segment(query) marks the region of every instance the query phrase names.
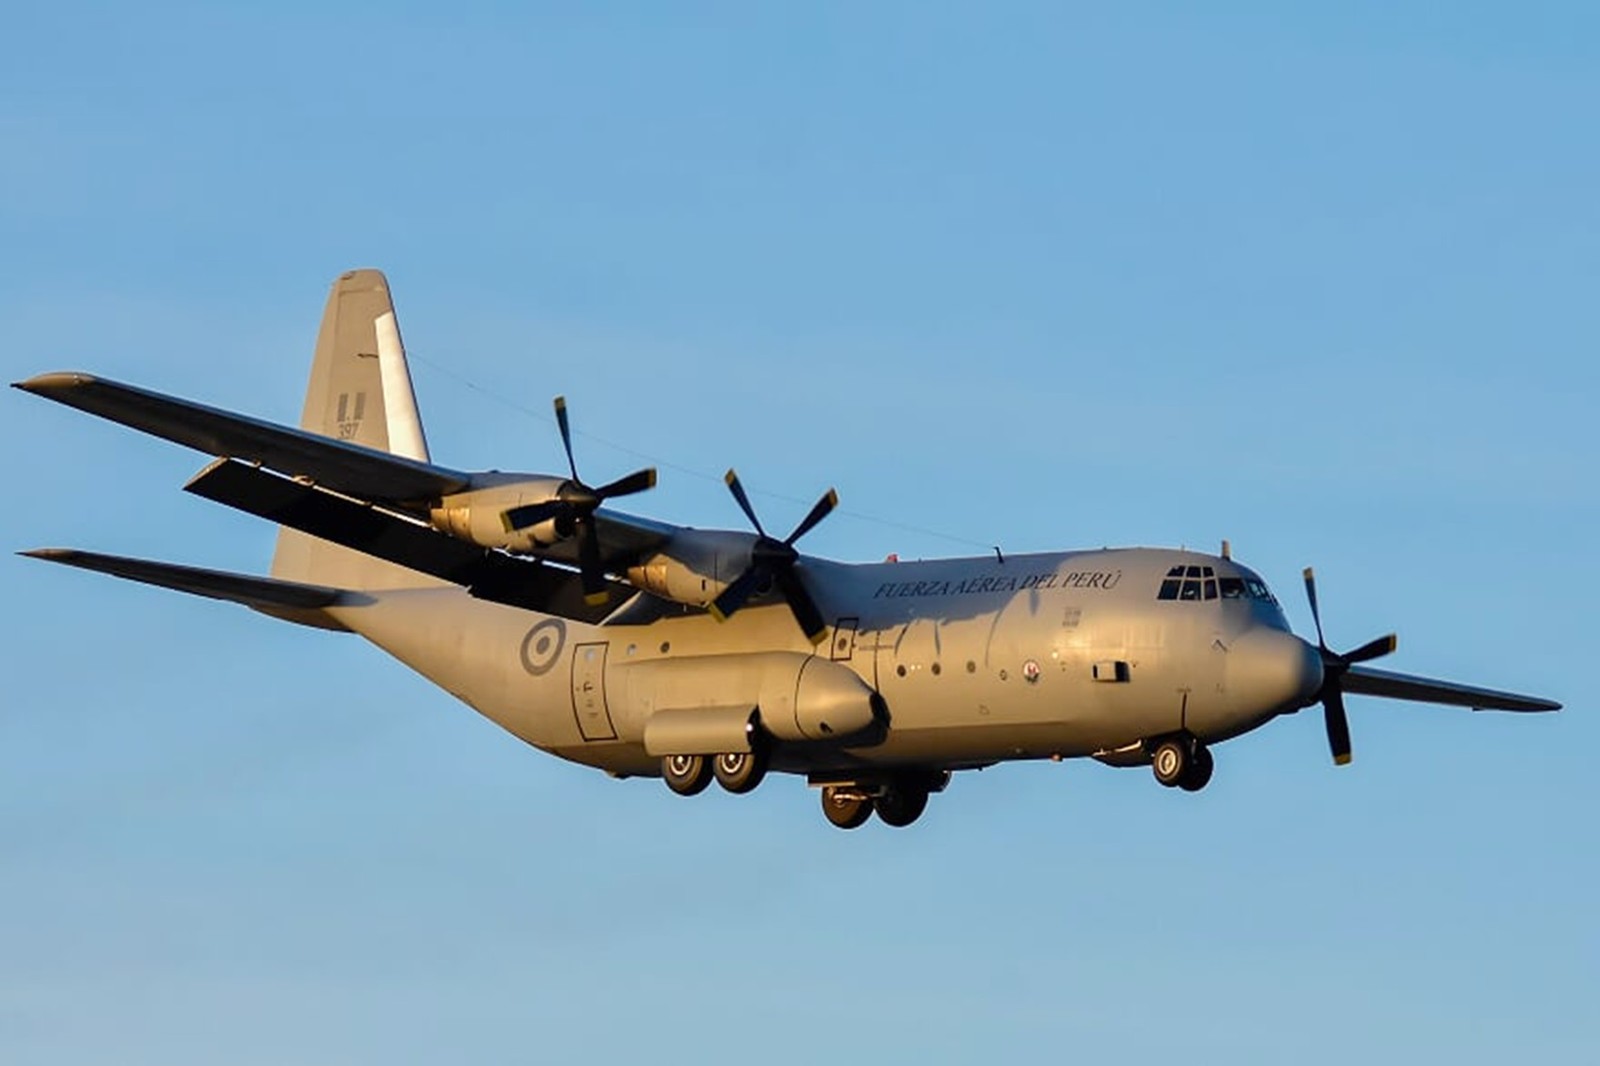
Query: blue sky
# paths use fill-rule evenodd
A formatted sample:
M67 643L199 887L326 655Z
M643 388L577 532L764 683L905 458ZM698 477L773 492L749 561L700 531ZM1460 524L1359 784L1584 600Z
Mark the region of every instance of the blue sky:
M1346 647L1397 629L1394 668L1554 696L1565 714L1522 718L1352 699L1355 765L1335 771L1313 712L1219 747L1216 780L1197 797L1094 764L1004 766L959 778L913 831L832 831L801 784L776 778L752 796L677 800L656 782L617 782L531 751L357 640L285 626L238 609L5 557L0 746L0 1060L183 1063L683 1060L800 1062L840 1050L893 1063L1080 1057L1330 1062L1415 1055L1452 1062L1592 1061L1600 980L1593 661L1600 251L1600 15L1580 4L1109 5L521 5L12 5L0 51L0 366L9 378L77 367L285 421L296 419L325 286L343 268L381 266L393 285L435 457L456 467L559 468L549 397L569 396L590 476L662 464L649 512L674 521L738 525L719 472L737 464L770 525L785 529L829 483L844 502L806 547L847 560L1133 543L1210 546L1227 536L1309 632L1298 569L1317 565L1330 641ZM66 544L244 570L265 569L272 529L178 492L197 456L14 392L0 397L0 448L15 481L0 527L4 547Z

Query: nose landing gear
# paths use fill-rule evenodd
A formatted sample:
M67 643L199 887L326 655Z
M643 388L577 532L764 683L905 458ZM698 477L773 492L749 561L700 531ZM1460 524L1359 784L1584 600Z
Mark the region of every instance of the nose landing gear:
M1190 792L1198 792L1210 781L1214 768L1214 760L1208 748L1195 737L1173 737L1160 742L1152 752L1152 769L1157 781L1165 787L1177 787Z

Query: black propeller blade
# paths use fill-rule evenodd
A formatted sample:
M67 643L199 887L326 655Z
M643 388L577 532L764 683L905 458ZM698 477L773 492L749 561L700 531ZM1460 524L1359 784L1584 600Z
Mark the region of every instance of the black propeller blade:
M1350 666L1392 653L1397 648L1397 636L1390 634L1373 640L1347 653L1335 653L1326 644L1321 623L1313 568L1308 567L1302 572L1318 638L1318 647L1323 667L1323 685L1316 698L1322 702L1330 750L1336 765L1347 765L1352 759L1349 726L1344 706L1342 680Z
M832 488L818 501L786 539L780 541L769 536L761 524L735 471L730 469L724 477L730 491L758 534L751 553L751 565L731 583L708 607L710 614L723 622L759 591L774 587L780 592L807 638L815 645L826 636L826 624L821 611L799 577L795 567L800 555L794 547L795 542L812 529L838 505L838 495Z
M570 479L561 484L554 499L509 509L502 515L507 532L522 530L552 519L562 526L570 524L570 532L577 536L580 571L586 601L592 605L604 604L609 598L594 513L605 500L645 491L656 485L657 475L655 468L642 469L595 489L583 483L577 472L573 451L569 418L565 398L558 395L554 401L556 416L571 475Z

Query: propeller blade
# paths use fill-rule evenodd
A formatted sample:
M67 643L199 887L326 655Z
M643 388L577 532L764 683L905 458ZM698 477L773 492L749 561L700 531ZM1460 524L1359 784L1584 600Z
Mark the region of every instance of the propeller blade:
M634 494L653 488L657 480L657 471L653 468L647 468L625 476L594 490L595 497L600 500Z
M571 438L571 433L567 406L564 396L556 396L554 402L554 406L559 429L568 461L572 481L581 483L576 470Z
M812 529L838 505L838 496L835 490L830 488L824 496L817 502L806 516L784 542L787 545L791 546L801 537Z
M606 582L597 531L593 519L586 519L581 524L579 548L580 571L586 602L593 607L609 602L610 595Z
M502 519L507 532L514 532L531 527L558 516L568 508L567 502L557 499L511 508L503 512Z
M1323 698L1325 724L1331 753L1335 764L1342 766L1351 762L1351 741L1348 723L1341 692L1336 684L1329 687Z
M1371 641L1352 651L1343 654L1341 657L1347 665L1366 661L1387 655L1395 651L1397 647L1397 636L1393 633Z
M724 621L747 602L766 578L762 567L753 565L732 582L708 607L709 612L720 622Z
M1321 623L1313 568L1307 566L1303 572L1303 576L1313 618L1319 641L1319 648L1326 650L1326 646Z
M731 467L725 475L725 482L728 486L736 501L759 534L765 538L765 532L749 500L735 471Z
M813 645L819 644L826 637L826 625L822 613L794 570L786 567L776 571L774 575L775 581L802 631Z

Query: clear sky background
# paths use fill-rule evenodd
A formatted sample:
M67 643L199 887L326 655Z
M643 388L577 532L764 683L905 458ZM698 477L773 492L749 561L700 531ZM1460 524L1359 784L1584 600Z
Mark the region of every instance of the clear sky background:
M1310 632L1298 571L1317 565L1330 640L1344 648L1397 629L1396 669L1553 696L1564 714L1515 717L1353 698L1354 765L1333 768L1315 709L1220 747L1212 786L1193 796L1091 762L1004 766L959 777L913 830L832 830L801 782L776 777L750 797L674 798L657 781L616 782L527 748L359 640L284 625L240 609L6 556L0 562L0 1059L7 1063L873 1061L1593 1062L1600 1053L1595 609L1600 307L1600 14L1581 3L592 5L156 4L4 4L0 45L0 368L8 379L75 367L293 423L327 284L354 265L389 272L435 457L453 466L559 470L549 397L568 395L592 479L659 462L663 484L635 508L674 521L740 526L718 475L737 464L772 527L787 528L830 483L844 504L805 546L847 560L1138 543L1212 548L1226 536ZM266 569L273 529L179 492L200 456L19 393L0 394L4 548L71 545L249 571Z

